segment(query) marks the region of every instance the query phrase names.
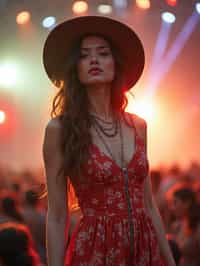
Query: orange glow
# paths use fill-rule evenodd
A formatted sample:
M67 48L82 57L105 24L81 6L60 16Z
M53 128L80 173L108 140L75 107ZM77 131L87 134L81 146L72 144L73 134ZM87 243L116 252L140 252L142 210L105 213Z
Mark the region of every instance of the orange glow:
M6 118L5 112L1 110L0 111L0 124L3 124L5 122Z
M30 20L31 15L30 14L28 11L24 11L22 12L21 12L17 15L16 20L17 24L22 25L28 23Z
M86 12L88 9L88 5L86 1L75 1L72 7L73 12L76 14L78 14Z
M136 101L138 102L133 102L133 101L127 94L128 98L128 105L126 109L127 112L134 113L146 120L147 122L151 122L154 118L155 120L155 107L153 103L146 100Z
M19 121L19 117L17 114L17 110L15 106L12 102L11 99L4 99L4 97L1 97L0 100L0 142L5 144L6 142L10 140L10 138L15 136Z
M136 0L136 5L140 8L145 9L149 9L151 5L150 0Z
M176 0L166 0L167 4L171 6L176 6L178 1Z

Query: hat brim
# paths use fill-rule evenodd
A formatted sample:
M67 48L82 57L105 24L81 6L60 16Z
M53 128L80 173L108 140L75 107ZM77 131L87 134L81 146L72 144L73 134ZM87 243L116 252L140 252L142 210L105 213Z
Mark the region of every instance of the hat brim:
M103 35L111 40L120 51L124 63L125 89L128 90L133 87L140 77L144 68L145 58L143 45L135 32L128 26L116 20L101 16L83 16L71 19L64 22L55 27L49 34L44 45L43 56L43 63L48 76L53 83L63 80L65 71L66 59L72 44L83 35L90 33L94 33Z

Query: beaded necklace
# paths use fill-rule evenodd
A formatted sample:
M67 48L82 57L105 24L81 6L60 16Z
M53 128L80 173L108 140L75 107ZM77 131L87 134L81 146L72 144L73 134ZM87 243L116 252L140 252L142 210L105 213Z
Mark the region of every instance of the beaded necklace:
M117 163L116 159L113 154L113 153L110 148L109 146L102 135L99 129L98 124L95 123L94 126L94 128L99 138L105 147L110 156L113 160L114 161ZM121 122L119 119L118 123L120 138L120 165L122 169L124 166L124 147L123 138Z
M109 137L113 137L117 135L119 126L119 122L116 118L114 122L110 122L103 119L96 115L90 114L92 118L94 125L95 126L102 132L105 136Z

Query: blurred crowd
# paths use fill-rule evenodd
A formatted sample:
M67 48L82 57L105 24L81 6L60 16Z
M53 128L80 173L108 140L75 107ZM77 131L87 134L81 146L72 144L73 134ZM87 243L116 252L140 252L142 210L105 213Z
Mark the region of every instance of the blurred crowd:
M47 197L40 198L38 195L42 190L41 185L45 180L41 173L34 173L30 171L16 172L6 168L0 167L0 266L46 266L45 228L47 205ZM171 249L178 266L200 266L200 163L192 162L188 168L183 170L177 165L165 168L150 169L151 176L152 188L153 194L161 215ZM74 191L69 189L69 206L70 212L69 241L76 224L81 215L81 213L77 206L72 204L76 201Z

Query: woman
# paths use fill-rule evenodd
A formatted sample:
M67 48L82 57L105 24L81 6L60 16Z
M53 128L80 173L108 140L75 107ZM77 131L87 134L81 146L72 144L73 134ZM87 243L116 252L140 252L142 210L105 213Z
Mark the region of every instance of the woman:
M91 16L86 16L69 20L57 26L48 36L44 49L44 66L49 77L53 82L60 89L53 103L53 117L46 127L43 150L47 181L48 199L47 230L47 249L49 266L79 265L96 265L101 266L132 265L159 266L163 265L174 266L175 264L168 245L158 212L153 202L148 174L148 163L146 155L146 122L137 116L129 114L124 111L127 103L125 92L135 85L143 70L144 64L144 53L142 45L136 34L127 26L117 21L105 17ZM72 236L67 251L65 247L68 231L66 222L69 215L66 193L67 180L72 183L83 215ZM161 260L163 255L166 264Z

